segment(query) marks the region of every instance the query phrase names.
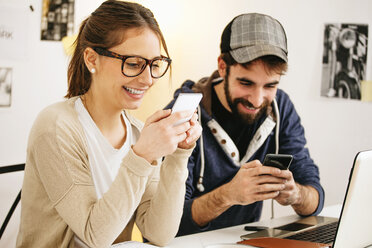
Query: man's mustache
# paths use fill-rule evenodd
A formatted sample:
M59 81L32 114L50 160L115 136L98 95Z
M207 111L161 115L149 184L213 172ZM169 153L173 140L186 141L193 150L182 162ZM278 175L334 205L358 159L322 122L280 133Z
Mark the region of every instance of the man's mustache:
M238 98L234 100L234 104L237 105L239 103L241 103L246 106L250 108L260 109L261 108L265 105L265 102L264 102L259 106L257 107L255 106L250 102L246 99L242 98Z

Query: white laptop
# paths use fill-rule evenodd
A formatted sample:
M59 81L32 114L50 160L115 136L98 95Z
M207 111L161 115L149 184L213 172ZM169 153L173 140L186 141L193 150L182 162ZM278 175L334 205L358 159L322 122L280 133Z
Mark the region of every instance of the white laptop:
M349 180L341 212L339 219L335 218L316 216L307 217L289 224L241 236L242 239L249 239L263 237L273 237L287 239L292 239L327 244L334 248L357 248L372 247L372 150L359 152L355 157L354 162L350 173Z

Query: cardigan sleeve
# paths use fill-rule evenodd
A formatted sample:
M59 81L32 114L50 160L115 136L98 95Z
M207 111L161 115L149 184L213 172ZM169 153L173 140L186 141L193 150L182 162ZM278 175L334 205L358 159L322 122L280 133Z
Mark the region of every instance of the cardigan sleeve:
M199 178L194 178L194 172L196 164L195 163L200 157L200 151L199 153L200 145L200 141L196 142L196 146L188 160L188 170L189 175L186 181L186 187L185 202L183 208L183 212L180 226L178 231L177 236L181 236L190 234L194 233L198 233L203 231L207 231L211 226L210 222L205 226L201 227L195 223L192 217L191 209L193 202L196 198L195 193L196 188L194 186Z
M182 214L185 192L185 182L188 175L187 166L188 157L190 156L192 149L177 149L173 154L166 156L160 168L160 178L153 177L143 196L136 215L136 222L143 236L152 243L163 246L170 242L171 239L174 238L178 230Z

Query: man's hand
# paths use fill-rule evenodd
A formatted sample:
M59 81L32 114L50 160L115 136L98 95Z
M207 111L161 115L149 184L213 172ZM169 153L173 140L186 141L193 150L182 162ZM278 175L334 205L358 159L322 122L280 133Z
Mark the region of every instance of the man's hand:
M299 184L295 182L291 171L287 170L283 170L280 177L285 180L285 189L281 190L279 195L274 198L278 203L285 206L290 204L296 212L301 215L309 215L315 212L319 202L319 195L317 191L313 187L309 186L304 186Z
M298 204L300 200L300 190L293 178L292 172L288 170L282 170L281 177L285 182L285 187L276 198L274 198L278 203L285 206L294 204Z
M244 164L232 180L228 183L223 186L226 203L231 206L234 205L247 205L255 202L273 198L278 196L281 190L285 189L285 179L282 178L282 171L276 168L272 167L263 166L257 159L246 164Z
M274 198L278 196L280 191L285 188L285 179L281 178L282 171L276 168L264 166L257 160L255 160L241 166L238 172L231 181L204 195L194 200L192 207L192 218L199 226L203 226L217 217L233 205L247 205L255 202Z

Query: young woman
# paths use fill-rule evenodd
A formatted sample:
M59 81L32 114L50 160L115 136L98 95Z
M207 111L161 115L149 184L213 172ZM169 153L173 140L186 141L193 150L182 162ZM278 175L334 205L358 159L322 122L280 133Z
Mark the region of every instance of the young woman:
M160 110L148 118L144 126L123 110L138 108L146 91L168 70L171 60L161 54L161 47L168 53L163 36L151 11L136 3L110 0L105 2L82 23L76 43L76 48L68 69L69 86L66 101L49 106L39 114L30 133L22 195L21 225L17 240L17 247L108 247L112 244L130 239L134 222L137 224L144 237L154 244L162 246L171 240L176 234L182 213L185 190L185 181L188 175L187 162L197 139L202 132L195 113L190 121L179 125L173 124L191 114L187 112L171 114L171 110Z

